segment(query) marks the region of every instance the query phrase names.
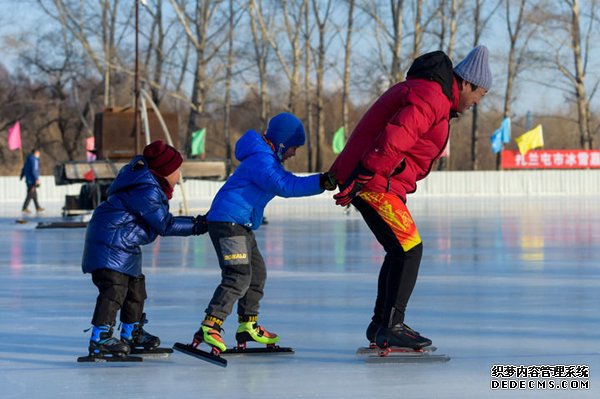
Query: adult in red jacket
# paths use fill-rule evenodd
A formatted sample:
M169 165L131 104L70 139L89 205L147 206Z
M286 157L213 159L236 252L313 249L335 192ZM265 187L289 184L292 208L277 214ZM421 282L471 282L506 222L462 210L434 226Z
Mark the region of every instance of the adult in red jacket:
M416 182L426 177L447 144L449 135L449 120L478 103L491 87L492 77L488 62L488 49L478 45L454 69L448 56L440 51L425 54L415 59L407 74L407 79L391 87L371 106L356 126L345 147L328 171L336 177L341 191L334 196L336 204L345 206L351 203L357 208L386 253L378 280L378 290L372 320L367 329L367 339L380 347L393 346L420 348L431 345L431 341L404 324L405 310L415 284L422 255L422 244L417 228L406 206L406 196L416 190Z

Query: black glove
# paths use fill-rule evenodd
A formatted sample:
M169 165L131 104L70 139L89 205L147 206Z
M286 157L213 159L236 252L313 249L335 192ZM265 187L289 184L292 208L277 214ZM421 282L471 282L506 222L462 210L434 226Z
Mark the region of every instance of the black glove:
M208 229L208 223L206 219L206 215L198 215L197 217L193 218L193 223L194 223L192 231L192 235L196 235L194 236L201 235L207 233Z
M325 172L325 173L320 174L320 188L321 188L328 191L332 191L336 189L337 187L337 183L335 179L329 172Z
M332 197L336 200L336 204L342 206L347 206L368 182L373 179L374 173L366 169L359 163L359 164L344 184L340 186L340 192Z

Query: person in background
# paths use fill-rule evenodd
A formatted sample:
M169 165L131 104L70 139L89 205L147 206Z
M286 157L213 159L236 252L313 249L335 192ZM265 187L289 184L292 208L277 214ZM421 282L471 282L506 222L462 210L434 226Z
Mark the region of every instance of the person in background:
M428 176L434 162L439 158L448 143L450 119L480 102L492 86L492 77L488 62L488 49L484 46L477 46L455 68L447 55L440 51L431 52L416 58L408 71L406 80L391 87L369 108L357 125L344 148L328 171L336 177L341 192L333 196L337 205L354 205L386 253L379 274L374 312L366 333L369 342L380 347L397 346L418 349L431 345L432 341L404 324L406 308L416 282L423 249L421 238L406 204L407 195L416 191L416 182Z
M37 193L37 188L40 184L39 173L39 165L40 149L34 148L27 157L21 172L20 177L21 181L24 177L27 188L27 194L22 207L22 213L32 213L28 208L31 201L33 201L37 212L41 212L45 209L39 205Z

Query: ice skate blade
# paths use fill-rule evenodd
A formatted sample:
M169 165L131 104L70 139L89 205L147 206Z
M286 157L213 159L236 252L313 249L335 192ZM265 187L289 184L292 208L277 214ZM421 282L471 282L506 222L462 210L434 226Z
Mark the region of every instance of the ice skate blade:
M432 346L428 346L417 350L411 348L399 347L390 347L391 353L414 353L412 352L423 353L425 352L430 353L436 351L438 347ZM356 352L356 356L363 356L377 354L383 349L376 347L359 347Z
M263 347L255 347L247 348L235 347L229 348L221 355L242 355L265 354L295 354L294 350L290 347L268 346Z
M173 349L169 348L159 347L151 350L147 350L142 348L131 348L130 354L133 355L141 356L145 358L168 358L173 353Z
M132 356L112 356L96 357L88 355L88 356L77 357L77 362L82 363L86 363L90 362L94 363L117 362L142 362L144 358Z
M191 345L179 343L175 343L173 347L176 350L187 355L192 356L197 358L222 367L227 367L227 360L217 355L195 348Z
M401 356L395 355L386 356L370 355L365 358L365 363L374 364L399 363L425 363L446 362L450 360L450 357L446 355L439 355L417 354L418 355L410 354L406 354Z

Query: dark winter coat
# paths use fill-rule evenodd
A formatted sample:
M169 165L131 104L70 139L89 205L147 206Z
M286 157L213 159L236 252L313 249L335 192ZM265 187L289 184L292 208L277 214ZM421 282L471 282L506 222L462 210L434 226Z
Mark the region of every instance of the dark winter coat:
M26 182L27 186L34 186L39 178L39 159L33 154L29 154L27 158L21 171L20 179L24 177Z
M422 179L430 172L433 162L441 155L448 141L450 113L458 106L458 86L453 76L451 61L441 52L435 52L415 60L407 76L407 80L395 85L388 90L372 105L359 122L349 139L344 149L337 158L330 169L341 185L346 181L360 162L367 169L375 173L374 178L362 189L366 191L394 193L406 201L406 194L416 191L416 182Z
M236 144L235 151L236 158L242 162L221 188L213 200L207 218L208 222L230 222L239 224L255 230L259 228L262 222L264 209L268 202L276 196L285 197L298 197L314 195L324 192L320 187L319 174L304 177L296 176L285 169L273 150L260 133L250 130L241 137Z
M192 234L193 224L193 217L174 217L169 211L168 199L157 180L148 168L143 157L138 156L122 168L108 191L108 198L95 209L87 228L82 264L83 273L90 273L98 269L111 269L134 277L142 274L142 256L140 246L153 242L159 236L188 236Z

